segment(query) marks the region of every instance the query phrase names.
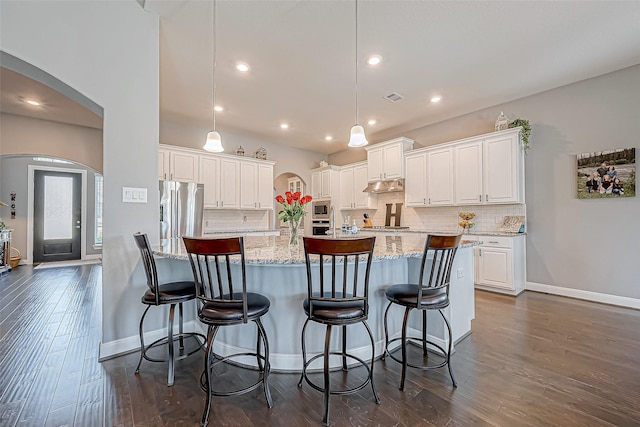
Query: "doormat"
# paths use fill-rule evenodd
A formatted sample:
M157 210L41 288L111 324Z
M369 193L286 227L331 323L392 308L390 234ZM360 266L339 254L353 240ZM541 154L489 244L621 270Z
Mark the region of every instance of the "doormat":
M89 260L76 260L66 261L52 262L42 263L33 268L35 270L63 267L67 267L83 265L92 264L101 264L101 259L91 259Z

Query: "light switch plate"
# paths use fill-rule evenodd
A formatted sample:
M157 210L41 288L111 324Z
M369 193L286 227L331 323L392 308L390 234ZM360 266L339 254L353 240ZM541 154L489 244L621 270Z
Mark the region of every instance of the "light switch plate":
M122 190L122 199L123 203L147 203L147 189L143 188L123 187Z

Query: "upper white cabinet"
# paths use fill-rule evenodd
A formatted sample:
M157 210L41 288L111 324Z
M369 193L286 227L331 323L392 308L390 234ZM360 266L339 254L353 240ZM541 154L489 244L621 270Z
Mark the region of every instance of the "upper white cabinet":
M241 196L240 207L243 209L273 209L273 165L258 163L254 161L241 160L240 183L240 198Z
M455 172L455 203L459 205L476 204L481 204L483 200L483 146L482 141L472 141L466 143L460 144L454 147Z
M311 172L311 196L318 200L329 199L338 197L340 189L340 183L339 168L332 165L321 168L313 169Z
M383 180L399 179L405 177L404 162L404 152L412 148L414 141L408 138L401 137L392 140L376 144L365 148L367 152L368 174L368 182L373 182Z
M452 147L418 149L406 155L406 168L405 201L407 207L449 206L454 204L453 159L453 152Z
M204 184L204 209L273 209L273 174L274 162L240 157L226 154L211 154L191 149L161 145L159 149L158 163L159 167L159 179L186 182L198 182Z
M368 183L367 162L360 162L353 164L343 166L340 171L340 201L339 205L340 209L373 209L377 208L377 198L375 194L368 193L363 191L367 186Z
M198 154L184 150L171 148L160 148L158 160L158 176L160 180L167 180L185 182L197 182L199 177L198 172Z

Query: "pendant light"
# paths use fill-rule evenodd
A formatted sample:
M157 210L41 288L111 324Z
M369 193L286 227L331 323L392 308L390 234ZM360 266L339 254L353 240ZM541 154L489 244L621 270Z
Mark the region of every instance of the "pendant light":
M348 146L354 148L366 146L368 142L366 138L364 128L358 124L359 107L358 102L358 0L355 0L355 72L355 99L356 111L355 120L356 124L351 129Z
M212 97L213 103L212 107L213 111L213 129L207 135L206 142L203 149L210 152L223 152L224 150L221 141L221 135L215 130L216 122L216 112L215 108L216 104L215 102L216 88L216 44L217 40L216 35L216 1L213 0L212 9L212 31L213 53L212 81L213 95Z

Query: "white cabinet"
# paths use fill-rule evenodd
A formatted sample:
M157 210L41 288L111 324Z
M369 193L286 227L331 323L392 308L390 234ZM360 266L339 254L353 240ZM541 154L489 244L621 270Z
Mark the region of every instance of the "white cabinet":
M399 179L405 177L404 162L404 152L412 148L414 141L408 138L401 137L392 140L376 144L365 148L367 152L368 174L368 182L373 182L383 180Z
M367 161L343 166L340 171L340 201L339 205L340 209L373 209L377 208L377 198L375 194L368 193L363 191L367 186L368 182L367 165Z
M220 189L220 208L235 209L240 209L240 163L237 159L220 158L220 177L219 181Z
M317 200L329 199L337 196L340 190L340 185L339 168L332 165L325 167L311 170L311 196Z
M240 182L240 207L243 209L273 209L273 165L267 164L261 164L254 161L245 161L241 161Z
M409 207L422 207L449 206L454 204L453 155L452 146L442 148L430 148L410 153L406 157L405 205Z
M459 205L474 205L481 204L483 200L483 146L482 141L471 141L471 142L460 144L454 147L455 175L455 203Z
M476 236L483 243L475 249L476 267L476 275L475 280L477 288L515 295L519 294L525 289L526 277L526 271L525 264L526 260L525 249L526 240L524 234L513 237L499 236Z
M305 195L304 190L304 186L301 179L298 177L292 177L287 180L288 182L288 190L292 193L299 192L304 195Z
M198 154L176 148L178 149L159 148L158 167L158 178L161 180L167 180L185 182L197 182L199 177L198 172Z
M484 203L524 203L524 159L520 142L519 133L512 132L507 134L498 135L486 138L483 143L484 148L483 155L483 163Z
M454 150L455 168L455 205L504 204L524 203L524 155L519 136L520 127L508 130L466 139L452 144Z
M221 203L220 194L220 159L217 157L202 155L199 159L199 169L200 175L199 182L204 183L204 209L219 208Z

